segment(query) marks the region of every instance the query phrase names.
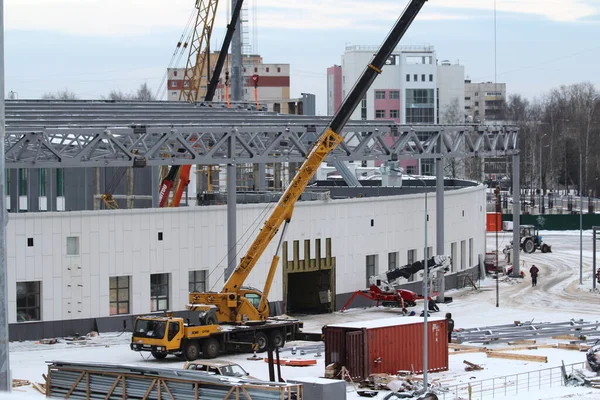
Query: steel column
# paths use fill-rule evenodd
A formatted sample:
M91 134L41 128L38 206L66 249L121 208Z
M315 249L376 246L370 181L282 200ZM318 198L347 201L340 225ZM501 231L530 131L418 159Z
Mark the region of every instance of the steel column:
M443 164L444 162L441 158L436 160L436 249L437 255L445 255L445 237L444 233L445 225L444 209L445 205L444 192L444 173ZM439 276L441 276L439 290L439 294L437 298L438 302L445 302L445 284L444 273L440 271ZM472 267L470 264L468 268ZM441 143L441 137L439 140Z
M520 155L517 153L512 156L512 161L513 163L512 168L513 190L513 248L512 252L513 272L513 276L520 276L520 202Z
M27 204L27 210L31 212L39 212L40 181L40 169L34 168L28 170L28 174L27 187L28 185L27 194L28 199ZM87 186L83 189L87 191Z
M236 200L237 195L236 180L236 164L228 164L227 167L227 239L228 255L227 266L224 278L227 281L237 266L237 258L236 260L237 248L236 221ZM229 140L234 141L233 136ZM233 144L232 146L229 148L233 148Z
M57 173L55 168L48 168L46 171L46 175L45 186L47 211L57 211Z
M19 175L20 169L11 169L9 172L9 184L10 206L10 212L14 213L18 213L20 211L19 208Z
M5 91L4 84L4 7L3 0L0 0L0 35L2 35L0 42L0 140L0 233L0 302L1 306L0 313L0 391L7 392L11 392L12 388L12 383L10 373L9 350L8 309L8 299L6 257L6 233L5 228L8 221L6 209L5 191L5 106L4 95Z
M152 169L151 187L152 193L152 207L154 208L158 208L159 206L159 186L160 172L159 167L154 166Z

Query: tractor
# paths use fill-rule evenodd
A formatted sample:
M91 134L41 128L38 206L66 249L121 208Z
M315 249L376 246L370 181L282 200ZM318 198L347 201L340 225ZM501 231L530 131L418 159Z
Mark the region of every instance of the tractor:
M539 230L532 225L520 225L520 249L528 253L532 253L539 249L542 253L546 253L551 252L551 246L543 242L542 238L539 234ZM511 250L513 246L512 240L509 246L508 244L503 251L505 255Z

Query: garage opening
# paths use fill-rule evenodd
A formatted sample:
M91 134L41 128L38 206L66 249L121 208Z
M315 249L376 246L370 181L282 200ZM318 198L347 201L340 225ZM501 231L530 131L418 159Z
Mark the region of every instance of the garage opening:
M331 270L319 270L321 271L293 273L288 276L287 313L304 314L313 314L326 313L330 312L332 300L331 297L331 287L330 283L331 277Z
M283 274L283 309L286 314L312 314L333 312L335 308L335 257L331 257L331 238L326 238L325 252L322 252L320 239L314 240L314 257L311 257L311 240L304 240L304 254L300 259L300 241L293 241L292 258L288 256L288 243L284 241L282 252ZM320 255L324 253L324 258Z

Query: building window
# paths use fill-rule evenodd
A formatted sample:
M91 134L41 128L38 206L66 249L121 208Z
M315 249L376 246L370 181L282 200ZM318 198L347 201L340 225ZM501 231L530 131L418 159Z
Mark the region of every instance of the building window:
M421 81L423 81L423 83L426 79L426 74L422 74L421 77Z
M177 86L177 82L176 81L172 81L171 83L171 87L174 88L178 87Z
M34 245L34 239L32 238L27 238L27 246L29 247L33 247Z
M385 118L385 110L376 110L375 115L376 118Z
M416 260L416 254L417 250L416 249L412 249L407 251L407 264L409 265L415 262ZM408 280L410 281L414 281L414 274L412 274L409 278Z
M406 74L406 81L409 82L410 82L410 74Z
M365 96L361 101L361 120L366 120L367 118L367 103L366 94Z
M393 90L389 92L389 98L392 99L399 99L399 91L395 90Z
M388 270L392 270L395 269L398 265L397 266L398 258L398 252L390 252L392 253L388 253Z
M41 305L40 301L41 283L40 281L31 281L27 282L17 282L17 322L36 321L41 321Z
M465 101L467 101L471 100L471 97L465 97Z
M270 69L268 68L270 67L266 67L266 72L268 73Z
M475 92L474 96L477 97L479 96L479 92Z
M461 259L460 263L461 267L461 270L464 270L466 267L466 240L462 240L461 243Z
M375 91L375 99L385 99L385 91Z
M399 118L399 110L390 110L390 118Z
M453 242L452 244L451 242L451 267L450 271L452 272L456 272L456 268L457 264L456 262L457 250L457 242Z
M130 314L130 276L120 276L118 277L110 277L109 280L110 315Z
M281 68L279 67L277 67L277 72L280 73L281 72Z
M470 238L469 241L469 267L472 267L473 265L473 238Z
M196 271L189 271L189 292L204 292L207 290L206 277L206 270L198 270Z
M430 74L429 77L429 81L432 82L433 82L433 74Z
M370 285L370 277L373 276L377 275L377 255L367 255L366 258L366 286L369 287Z
M151 274L151 311L164 311L168 310L169 306L169 274Z
M418 74L414 74L413 77L413 79L416 83L418 80Z
M177 94L177 92L175 91L173 91L171 92L172 96L176 96Z
M79 237L75 236L71 237L67 237L67 243L66 241L67 249L67 255L79 255Z
M406 89L406 123L435 123L434 108L434 89Z
M416 172L416 166L408 166L406 167L407 173L408 174L416 174L417 170Z
M243 71L245 74L246 70L246 67L243 67Z
M256 66L254 69L255 74L256 73L258 72L258 68Z

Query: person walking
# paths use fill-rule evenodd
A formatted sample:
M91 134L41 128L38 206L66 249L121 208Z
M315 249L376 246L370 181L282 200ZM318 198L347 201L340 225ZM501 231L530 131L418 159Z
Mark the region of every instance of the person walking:
M539 269L534 265L533 264L529 271L531 275L532 281L532 287L538 286L537 285L537 279L539 271Z
M452 343L451 342L452 333L454 329L454 321L452 318L452 314L450 313L446 313L445 317L446 317L448 332L448 343Z

